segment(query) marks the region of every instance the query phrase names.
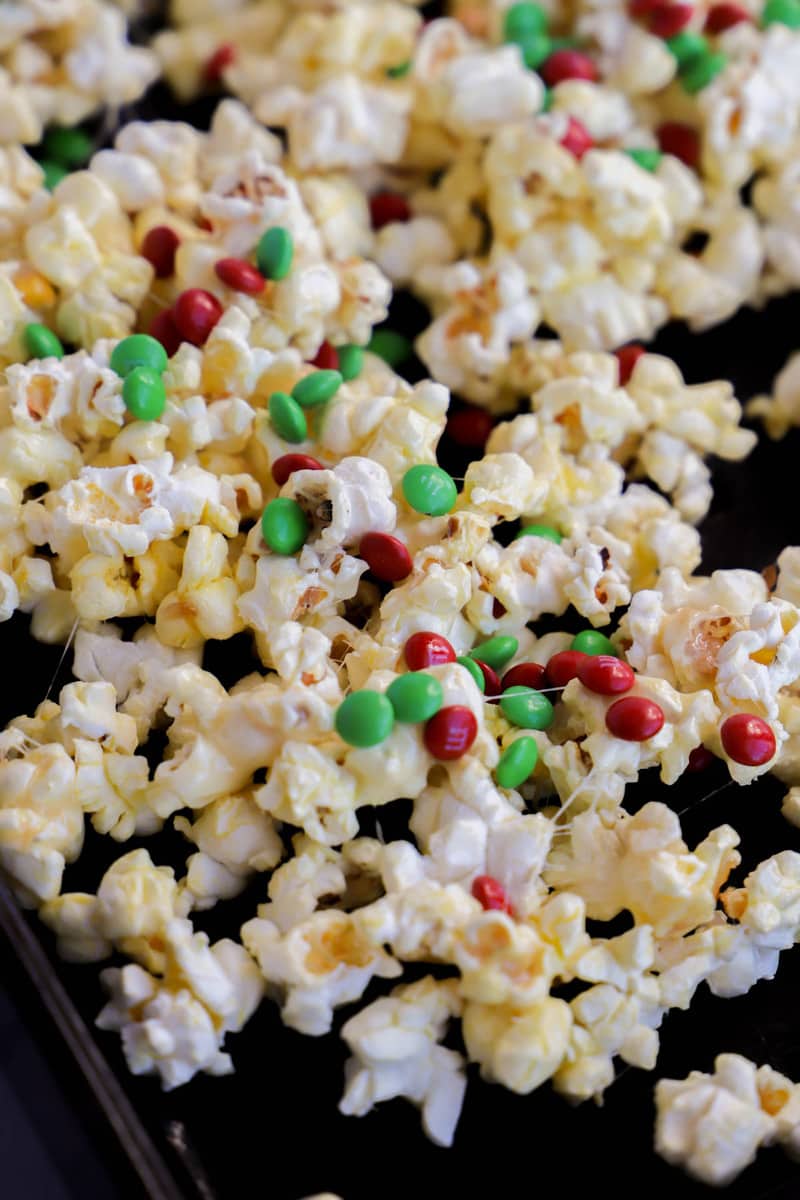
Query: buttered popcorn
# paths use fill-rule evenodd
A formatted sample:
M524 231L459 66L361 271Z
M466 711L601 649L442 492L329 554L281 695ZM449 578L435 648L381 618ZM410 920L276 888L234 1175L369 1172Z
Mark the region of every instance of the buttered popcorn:
M652 1071L669 1010L688 1008L700 984L725 999L772 978L800 934L800 855L779 845L762 861L724 818L689 837L667 802L629 803L628 787L653 776L670 785L714 758L738 786L771 772L785 785L784 816L800 825L800 546L785 547L774 568L701 573L700 523L713 501L712 459L742 461L757 441L727 380L687 383L677 363L640 345L674 317L698 331L797 284L798 29L753 0L731 19L730 5L512 4L506 0L452 0L435 15L406 0L175 0L149 48L126 42L125 4L37 0L0 15L0 620L29 613L34 637L72 649L72 680L0 733L0 869L22 905L37 910L66 960L105 966L99 1028L118 1033L129 1068L170 1088L235 1069L236 1035L262 1002L276 1004L287 1028L320 1038L339 1020L347 1052L340 1112L358 1117L397 1097L411 1101L437 1145L453 1144L471 1063L483 1078L524 1096L547 1083L572 1102L603 1099L619 1064ZM795 1153L800 1117L794 1083L723 1052L711 1074L656 1085L656 1149L705 1182L726 1183L772 1141ZM110 136L111 117L160 72L183 100L224 86L206 133L182 121L130 120ZM793 355L768 394L745 405L775 439L800 423L800 375ZM86 820L119 851L90 891L77 890L68 869L82 851ZM389 314L395 286L427 305L413 346ZM214 944L196 926L233 900L249 919ZM161 831L184 841L179 867L160 863ZM108 119L94 134L67 128L106 106Z

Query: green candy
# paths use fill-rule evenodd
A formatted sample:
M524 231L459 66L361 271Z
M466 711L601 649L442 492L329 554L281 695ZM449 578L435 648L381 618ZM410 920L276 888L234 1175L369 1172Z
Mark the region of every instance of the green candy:
M361 689L350 694L339 707L335 716L335 728L340 737L350 745L361 748L367 748L383 742L391 733L394 723L394 711L391 703L387 696L370 689Z
M496 635L469 651L469 657L485 663L496 670L500 669L516 654L519 647L518 639L509 635Z
M553 88L545 87L542 102L541 112L547 112L551 111L554 98L554 93Z
M467 656L458 656L455 661L464 667L468 671L482 695L485 691L485 678L483 673L480 668L474 660Z
M348 382L358 377L363 368L364 354L362 347L352 344L347 344L337 348L339 363L339 372L343 381Z
M87 161L93 152L94 144L89 136L82 129L57 126L52 126L46 131L43 141L43 149L47 158L67 167L77 167Z
M412 345L408 338L390 329L379 329L374 331L368 344L367 348L370 352L383 359L390 367L395 368L408 359L412 351Z
M588 629L582 631L574 637L570 645L570 649L576 651L590 655L608 655L617 656L617 649L608 637L597 630Z
M388 688L386 694L391 704L396 721L407 723L427 722L443 705L443 690L441 684L434 676L418 671L399 676Z
M457 496L456 486L451 476L437 465L418 464L407 471L402 478L402 489L404 497L411 508L421 513L432 516L440 516L450 512L456 502Z
M30 358L37 359L54 357L59 359L63 358L65 352L62 344L56 334L51 331L47 326L39 323L30 323L25 326L23 333L23 339Z
M407 75L411 69L412 63L410 59L406 61L390 67L386 69L386 73L387 77L395 79L401 78Z
M627 155L643 169L651 173L656 171L660 163L663 156L659 150L652 148L632 148L626 150Z
M534 536L547 539L559 545L563 540L562 536L557 530L550 526L538 524L532 524L524 527L516 534L514 540L528 536Z
M271 395L268 405L269 416L276 433L286 441L293 443L299 443L305 440L308 434L307 421L303 410L293 397L282 392L276 392Z
M503 38L505 42L518 42L527 35L543 33L547 27L547 17L545 12L539 4L522 2L513 4L506 10L503 23Z
M61 181L69 173L67 169L59 163L48 160L42 160L39 164L44 174L44 185L47 190L52 192Z
M162 344L154 338L145 334L135 334L122 339L113 350L110 360L110 366L120 377L124 378L137 367L146 367L160 375L166 368L168 364L167 354Z
M256 248L256 260L259 271L268 279L278 281L283 279L289 274L292 264L294 251L293 240L290 233L284 227L276 226L266 231L261 237Z
M702 90L711 83L716 76L726 67L729 61L727 55L721 52L704 54L693 58L680 75L681 85L687 93L694 94Z
M611 639L596 629L583 629L570 641L570 650L578 650L583 654L612 654L616 656L616 648Z
M795 0L767 0L761 15L761 22L764 27L776 23L780 23L794 29L800 28L800 4Z
M122 389L122 397L128 411L138 420L149 421L156 420L163 414L166 404L166 391L161 375L148 366L136 366L125 377Z
M709 53L709 45L707 39L702 35L689 30L684 30L679 33L665 40L665 45L675 58L678 64L679 70L683 70L694 58Z
M507 719L513 724L523 728L544 730L553 722L553 706L546 696L531 688L520 685L514 685L504 691L500 701L500 707Z
M536 70L549 58L553 51L551 39L545 34L532 34L520 40L519 44L525 66L530 70Z
M302 408L312 408L328 402L337 392L343 381L343 377L338 370L320 369L298 381L293 388L291 396Z
M265 542L274 553L286 556L296 553L304 544L308 531L308 522L302 509L297 502L289 498L279 497L269 502L263 512L261 522L262 534Z
M503 788L515 788L521 785L531 774L535 767L538 760L538 747L535 739L529 736L523 736L515 739L502 753L495 771L496 782Z

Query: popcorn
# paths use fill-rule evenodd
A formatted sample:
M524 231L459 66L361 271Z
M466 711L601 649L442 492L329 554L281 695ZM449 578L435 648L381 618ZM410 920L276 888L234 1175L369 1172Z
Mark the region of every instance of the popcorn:
M281 493L299 504L311 523L311 532L306 544L312 546L319 553L358 545L363 535L368 532L393 532L396 522L396 507L391 498L391 482L384 467L363 457L346 457L332 470L294 471Z
M200 645L209 638L224 640L241 631L243 624L237 610L239 590L232 576L228 560L228 547L224 536L204 526L196 525L190 530L183 558L180 582L176 590L163 598L156 613L156 633L164 645L188 648Z
M283 856L283 847L273 822L255 804L251 794L243 793L214 801L204 809L193 823L179 816L174 820L175 827L197 846L199 853L190 856L187 862L187 873L183 885L194 909L209 909L220 898L230 898L243 890L252 872L269 870L276 866Z
M237 499L232 485L197 466L175 465L172 454L166 453L156 459L130 467L84 468L77 479L63 486L53 497L50 542L56 553L66 553L73 532L79 532L90 553L110 556L120 552L127 557L143 555L154 541L167 541L204 520L230 538L238 531Z
M438 1145L451 1146L466 1086L461 1055L437 1044L443 1035L449 1018L460 1014L461 1005L455 980L437 982L427 975L416 983L395 988L389 997L375 1000L343 1026L342 1035L353 1055L345 1067L346 1090L338 1108L346 1115L365 1115L376 1103L403 1095L421 1108L424 1131Z
M227 1032L239 1031L259 1004L264 988L256 968L242 947L226 938L211 947L205 934L193 933L188 920L172 919L165 928L166 965L161 980L134 964L102 971L101 978L111 997L95 1022L100 1029L119 1032L128 1067L133 1074L159 1074L165 1091L186 1083L200 1070L215 1075L231 1073L231 1057L221 1050Z
M580 813L571 820L568 847L557 846L551 853L545 878L550 885L568 889L583 897L589 918L608 921L624 909L630 910L637 922L649 924L657 935L687 932L712 918L721 886L741 858L735 850L739 838L730 826L720 826L691 853L680 836L680 824L676 815L665 806L651 801L631 817L622 810Z
M528 1094L554 1074L567 1052L572 1019L570 1007L564 1000L546 996L538 1002L526 1007L468 1002L465 1008L463 1022L464 1037L469 1057L481 1063L481 1074L490 1082L499 1082L514 1092Z
M283 935L270 921L259 918L246 922L241 931L243 942L256 961L271 987L283 996L282 1018L287 1025L311 1036L319 1036L330 1030L334 1007L359 999L372 977L395 978L403 972L400 964L382 950L370 945L349 915L334 911L314 913Z
M107 958L115 944L122 951L147 962L161 962L160 952L157 948L169 921L183 913L172 870L167 867L155 867L147 850L141 849L129 853L116 861L105 873L95 897L82 893L65 893L42 906L40 916L57 936L59 954L69 961L87 962Z
M667 1161L682 1166L702 1182L718 1186L728 1184L755 1159L758 1147L779 1141L794 1154L800 1101L797 1086L767 1065L758 1068L746 1058L735 1054L719 1054L715 1060L713 1075L693 1070L685 1080L663 1079L656 1086L656 1149Z
M80 0L58 5L26 4L4 17L0 61L6 80L6 95L0 111L0 136L3 142L39 142L45 124L57 121L68 124L79 122L104 104L120 106L138 99L158 75L157 60L148 49L128 45L124 13L94 0Z

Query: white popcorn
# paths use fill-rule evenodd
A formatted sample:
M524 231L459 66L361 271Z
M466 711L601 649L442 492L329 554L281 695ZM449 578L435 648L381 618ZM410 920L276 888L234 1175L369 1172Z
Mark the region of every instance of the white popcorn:
M754 1161L759 1147L782 1141L792 1153L796 1145L796 1130L800 1115L800 1094L798 1086L768 1066L756 1067L747 1059L737 1054L721 1054L715 1058L713 1075L693 1070L685 1080L663 1079L656 1086L656 1150L668 1161L682 1166L702 1182L718 1186L729 1184L746 1166Z
M307 543L319 553L357 545L366 532L393 532L396 521L396 508L391 498L391 482L386 471L381 465L363 457L346 457L332 470L302 470L293 473L281 493L299 504L309 519L311 530Z
M291 156L301 170L360 169L379 163L393 163L401 157L407 134L407 118L411 98L392 89L363 82L352 74L346 73L329 80L311 92L305 94L289 84L265 91L255 103L254 112L266 125L286 125Z
M389 997L377 999L343 1025L342 1034L353 1056L345 1066L345 1092L338 1108L346 1115L364 1115L377 1103L403 1095L421 1108L424 1131L438 1145L451 1146L466 1087L462 1056L437 1044L443 1035L449 1018L460 1014L461 1006L456 981L437 982L430 975L415 983L395 988Z
M557 845L551 853L545 876L550 885L574 891L584 899L589 917L607 921L625 908L639 921L651 925L657 934L687 932L712 918L720 887L740 858L734 848L740 839L728 825L714 830L691 854L680 836L680 824L676 815L665 806L651 801L631 817L622 810L580 813L571 820L568 847Z
M184 1084L200 1070L216 1075L232 1072L230 1056L221 1050L227 1031L238 1032L258 1005L265 988L258 972L242 947L226 939L209 948L206 935L192 932L190 922L173 919L165 929L166 967L161 981L135 965L105 970L100 976L111 997L95 1023L102 1029L120 1032L126 1060L133 1074L159 1074L165 1091Z
M349 915L334 911L313 913L282 936L276 926L268 920L257 918L245 924L241 931L244 944L255 958L266 979L285 996L281 1014L285 1024L311 1036L320 1036L330 1029L334 1007L359 999L372 977L395 978L402 972L401 966L381 949L371 946Z
M89 551L98 554L112 555L119 551L129 556L143 554L154 541L166 540L204 520L230 537L238 530L237 502L233 486L199 467L178 465L175 469L172 455L164 454L157 459L130 467L84 468L77 479L61 488L54 500L51 543L58 554L66 549L73 530L82 534Z

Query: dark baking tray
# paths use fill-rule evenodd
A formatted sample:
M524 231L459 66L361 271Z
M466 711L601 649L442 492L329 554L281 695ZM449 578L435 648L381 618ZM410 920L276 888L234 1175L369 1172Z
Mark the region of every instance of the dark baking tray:
M242 1033L227 1040L237 1074L223 1078L198 1077L182 1089L163 1094L154 1078L134 1078L126 1070L117 1035L95 1032L92 1022L104 1001L97 965L73 966L57 960L49 932L0 893L0 924L8 941L0 950L1 979L24 1012L25 1024L51 1053L52 1068L71 1095L114 1179L112 1196L148 1195L159 1200L235 1200L256 1195L291 1200L329 1189L348 1200L401 1200L450 1192L473 1198L486 1191L534 1193L546 1185L569 1197L606 1187L622 1198L675 1193L690 1200L712 1194L660 1161L652 1152L653 1086L659 1076L683 1077L691 1069L709 1070L717 1052L736 1051L800 1080L800 955L785 953L776 979L735 1000L715 1000L702 985L689 1013L672 1012L662 1025L659 1064L653 1074L624 1068L599 1107L589 1103L573 1110L546 1086L525 1098L479 1081L474 1065L454 1148L442 1151L424 1139L415 1109L400 1101L381 1106L363 1120L338 1115L346 1049L337 1035L311 1040L283 1027L276 1007L266 1001ZM763 437L746 463L713 463L715 497L703 528L703 572L722 567L764 568L786 544L800 543L800 519L795 498L800 430L775 444ZM790 296L698 336L675 324L662 331L652 348L675 358L691 382L729 377L742 400L767 389L797 341L800 299ZM724 787L727 773L721 765L666 789L651 771L625 797L628 808L658 798L681 812L685 836L691 846L715 825L730 821L742 835L740 878L762 858L783 848L800 849L800 832L780 817L782 786L767 776L748 788ZM0 697L0 723L35 708L54 677L52 696L71 677L60 648L41 646L27 636L27 619L18 616L0 628L0 652L6 664L24 660L24 669L11 672ZM725 1193L732 1200L795 1200L800 1194L800 1168L775 1149L766 1151ZM193 919L214 938L233 934L267 896L263 878L237 898ZM66 873L64 890L94 889L119 848L89 831L84 855ZM205 127L214 101L179 109L160 86L123 117L186 119ZM252 666L248 640L208 644L203 663L229 685ZM148 845L156 861L180 868L193 847L169 831L154 839L130 841L122 850ZM421 327L425 314L407 297L397 298L389 324L412 333ZM386 835L400 835L409 806L401 802L380 812ZM335 1030L362 1004L392 987L379 981L359 1004L337 1011ZM442 460L458 474L464 461L445 439ZM96 1194L77 1185L76 1195L93 1200ZM412 360L410 378L424 373Z

